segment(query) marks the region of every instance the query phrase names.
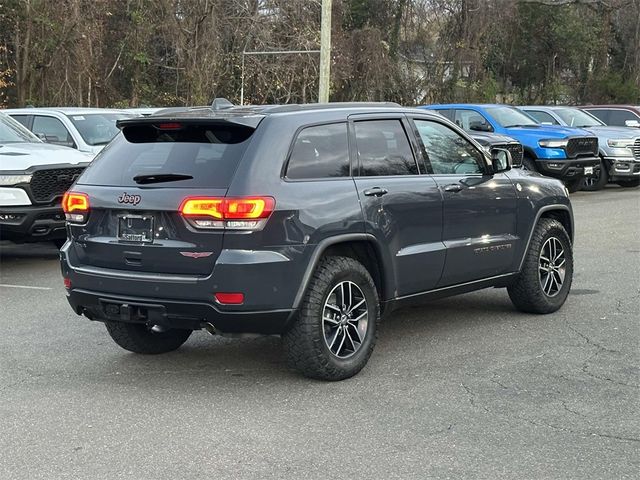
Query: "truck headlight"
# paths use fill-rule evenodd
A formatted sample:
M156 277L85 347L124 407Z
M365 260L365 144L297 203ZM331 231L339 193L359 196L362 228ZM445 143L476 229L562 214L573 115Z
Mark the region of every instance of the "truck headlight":
M634 140L636 139L608 139L607 142L608 146L612 148L618 148L623 149L631 147L634 145ZM631 152L628 153L631 154Z
M28 183L31 181L32 175L8 175L0 174L0 186L11 186L23 183Z
M538 141L539 146L545 148L564 148L566 147L568 143L568 139L543 139Z

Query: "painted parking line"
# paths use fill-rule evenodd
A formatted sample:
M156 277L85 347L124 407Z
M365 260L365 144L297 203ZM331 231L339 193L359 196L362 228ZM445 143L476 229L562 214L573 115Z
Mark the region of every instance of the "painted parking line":
M42 290L51 290L51 288L49 287L30 286L22 285L1 284L0 284L0 288L4 287L5 288L14 288L23 289Z

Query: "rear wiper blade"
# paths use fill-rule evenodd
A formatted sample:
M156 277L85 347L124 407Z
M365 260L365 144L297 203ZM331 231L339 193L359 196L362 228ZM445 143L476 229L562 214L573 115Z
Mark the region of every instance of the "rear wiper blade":
M189 175L181 174L150 174L146 175L138 175L132 178L137 184L147 184L156 183L171 182L176 181L193 179L193 176Z

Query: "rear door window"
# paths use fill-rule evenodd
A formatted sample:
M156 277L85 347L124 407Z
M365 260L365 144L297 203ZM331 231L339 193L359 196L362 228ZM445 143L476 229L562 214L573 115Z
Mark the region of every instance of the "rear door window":
M133 177L164 175L190 177L169 182L151 183L146 187L228 188L236 168L250 141L253 129L245 126L227 125L196 125L185 127L179 130L161 130L152 125L127 126L93 161L79 180L80 184L108 186L138 186Z
M419 171L406 133L400 120L396 119L372 120L355 122L356 144L359 163L360 176L382 176L417 175Z
M29 128L30 124L30 116L28 115L18 115L12 114L11 117L27 128Z
M350 176L350 172L347 127L346 123L331 124L307 127L299 133L294 143L287 168L286 177L292 179L313 179Z

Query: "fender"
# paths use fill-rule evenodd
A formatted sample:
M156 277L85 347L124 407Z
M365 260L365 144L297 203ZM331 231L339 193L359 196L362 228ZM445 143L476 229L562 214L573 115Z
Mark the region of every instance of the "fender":
M299 288L294 300L293 309L297 310L310 281L311 277L324 253L330 246L346 242L361 241L365 241L370 243L377 249L376 239L373 235L365 233L355 233L351 234L347 234L334 236L324 239L317 244L311 256L304 274ZM388 266L383 263L380 267L384 279L393 278L388 275Z
M568 205L560 204L551 204L540 208L537 212L534 222L532 224L522 256L518 268L518 272L521 271L529 248L533 233L536 226L541 217L545 212L562 210L568 212L571 224L571 231L568 233L572 244L574 240L574 219L572 211Z

